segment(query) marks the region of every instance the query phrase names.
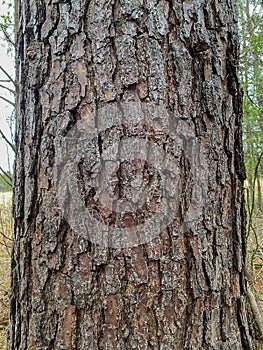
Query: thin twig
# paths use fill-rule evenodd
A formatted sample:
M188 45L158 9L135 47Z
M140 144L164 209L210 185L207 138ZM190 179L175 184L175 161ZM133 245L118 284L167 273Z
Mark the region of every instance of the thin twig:
M0 241L0 246L2 246L9 250L11 247L6 243Z
M15 95L15 91L1 84L0 83L0 88L6 89L7 90L11 93Z
M0 69L9 79L14 85L15 87L16 85L16 84L14 80L10 75L11 74L7 74L9 73L0 65Z
M16 150L15 147L7 138L4 134L0 128L0 135L4 140L11 148L14 152L15 154Z
M13 241L13 239L7 236L1 231L0 230L0 235L4 237L6 239L10 241Z
M13 181L12 177L5 171L4 171L2 167L0 165L0 170L1 170L4 176L2 177L5 182L10 186L12 187L13 185L12 186ZM6 176L11 182L10 184L7 179L6 180Z
M253 100L250 96L247 90L246 89L246 94L248 98L252 105L258 109L260 109L260 108Z
M9 34L8 34L6 30L2 24L0 24L1 30L2 30L7 41L11 44L13 45L11 46L15 46L15 42L11 39Z
M1 99L10 104L14 107L16 107L15 103L6 98L2 96L0 96L0 100Z

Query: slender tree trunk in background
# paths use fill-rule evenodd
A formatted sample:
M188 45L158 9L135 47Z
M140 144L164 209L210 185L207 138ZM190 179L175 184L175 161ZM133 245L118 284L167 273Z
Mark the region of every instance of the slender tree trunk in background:
M19 17L18 29L19 91L18 99L17 152L14 202L15 236L12 258L12 292L11 299L10 350L42 349L120 349L176 349L253 349L249 326L246 299L247 292L244 274L245 256L245 218L243 198L244 167L241 140L241 95L237 75L238 40L237 33L237 14L233 1L182 1L172 0L96 1L38 1L20 0L18 5ZM154 194L149 203L130 217L98 202L93 188L86 185L95 172L94 163L102 161L107 146L112 152L119 147L120 141L132 135L144 140L144 134L164 151L175 148L174 130L166 126L168 118L164 111L169 111L169 116L175 120L175 130L180 120L189 127L204 150L206 178L203 188L206 192L198 217L189 210L196 183L193 173L197 173L182 148L175 157L180 180L179 201L171 221L152 239L137 245L133 244L118 247L116 242L105 246L98 244L85 231L74 229L62 208L58 193L65 179L55 168L65 154L60 146L78 123L83 121L87 131L97 130L99 122L106 125L87 151L87 159L79 159L77 184L81 188L86 207L104 222L119 222L119 227L130 228L135 221L140 225L158 209L160 184L157 169L141 168L137 160L132 170L124 160L114 174L119 196L125 198L136 189L131 181L134 172L140 172ZM108 119L97 111L104 111L122 112L121 127L107 127ZM132 124L134 116L151 122ZM187 215L194 218L189 225L182 225ZM116 164L109 163L113 171ZM190 143L185 134L185 143ZM65 188L65 199L69 193Z
M262 193L261 182L260 173L257 178L257 195L258 193L257 198L258 196L257 200L258 208L261 212L262 208Z

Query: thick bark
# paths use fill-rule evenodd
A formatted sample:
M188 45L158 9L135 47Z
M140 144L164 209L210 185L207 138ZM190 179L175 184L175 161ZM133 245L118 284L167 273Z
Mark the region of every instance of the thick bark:
M175 0L91 1L39 1L19 0L18 46L19 76L16 177L15 182L15 238L12 260L12 278L10 350L42 349L168 349L253 349L247 318L246 296L247 292L244 274L245 254L245 226L243 198L244 169L241 142L241 94L237 76L238 41L237 34L237 13L232 1L179 1ZM202 184L206 192L199 215L188 225L181 225L189 214L196 178L196 171L183 150L176 155L181 191L175 201L178 205L166 228L143 244L106 245L98 244L82 230L72 230L71 222L63 211L58 192L65 178L58 173L61 144L78 123L83 121L88 131L98 129L99 122L105 125L89 149L83 167L83 160L79 163L81 187L87 208L92 207L101 220L111 225L114 220L127 227L143 223L142 217L153 215L159 202L154 199L134 216L127 218L114 210L95 201L94 193L86 186L94 164L100 161L106 148L117 144L130 133L134 136L145 135L164 150L174 149L176 144L173 128L167 126L173 116L176 121L174 128L179 120L193 130L194 136L205 151L206 182ZM115 174L119 192L124 196L131 187L130 167L124 162ZM122 111L122 121L117 129L115 121L108 127L102 109ZM133 167L148 179L156 179L156 197L160 197L157 170L141 169L138 161ZM133 124L134 115L148 122ZM157 107L170 112L155 116ZM135 106L140 110L130 111L128 106Z

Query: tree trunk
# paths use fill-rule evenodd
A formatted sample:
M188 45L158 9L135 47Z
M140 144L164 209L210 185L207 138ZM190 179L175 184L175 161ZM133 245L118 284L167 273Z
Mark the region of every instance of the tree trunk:
M18 97L17 154L14 201L15 237L12 258L12 292L11 299L10 350L47 349L128 349L254 349L249 327L246 299L247 291L244 273L245 257L245 218L243 198L244 172L241 131L241 94L237 76L238 39L237 34L237 13L232 1L179 1L175 0L93 1L25 1L19 1L18 44L17 48L19 93Z
M257 177L257 205L259 210L261 211L262 209L262 194L261 181L260 172Z

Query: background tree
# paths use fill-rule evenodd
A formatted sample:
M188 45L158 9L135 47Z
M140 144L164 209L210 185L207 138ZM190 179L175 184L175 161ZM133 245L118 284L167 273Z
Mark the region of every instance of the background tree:
M15 239L12 257L12 280L10 349L206 349L253 349L247 314L245 268L245 225L243 195L244 168L241 135L241 95L237 75L238 42L236 9L232 1L150 1L116 2L82 1L30 2L18 1L18 96L17 153L15 183ZM116 227L126 232L131 229L137 230L130 245L118 246L119 241L94 242L94 232L85 229L85 217L73 216L70 207L81 203L107 233ZM167 225L152 240L134 245L141 226L159 210L165 202L177 204ZM107 158L123 150L124 141L132 137L153 147L145 162L119 158L119 163ZM137 175L148 188L144 205L132 212L113 207L118 198L131 204L137 189ZM159 159L153 145L157 146L172 157L175 175L170 184L169 193L165 192L165 153ZM74 159L77 137L95 133L86 145L86 155ZM103 187L92 186L92 181L100 180L110 167L112 175L104 178L115 202L109 202ZM62 171L73 164L77 167L68 179ZM188 150L192 143L205 151L200 153ZM194 206L199 194L202 200ZM179 133L182 144L176 142ZM71 223L81 218L77 226Z
M262 144L262 107L263 82L262 77L262 41L263 37L262 26L262 3L257 1L239 1L240 20L241 54L240 77L244 89L243 108L243 120L244 142L245 158L247 177L247 207L248 217L247 234L252 243L254 254L252 254L252 265L256 254L260 253L262 238L258 225L262 219L262 159L263 153Z
M262 159L263 155L262 144L262 95L263 91L262 78L262 42L263 37L262 26L262 2L256 1L239 1L240 25L241 53L240 76L244 91L243 106L243 127L245 158L247 180L245 185L247 210L248 266L252 269L254 278L249 277L250 287L254 292L255 297L251 298L251 305L258 305L258 313L262 315L259 317L261 321L257 321L257 328L262 329L259 333L262 338L263 326L262 311L260 311L260 298L262 306L262 288L263 284L262 273L262 249L263 241L262 230L263 226L262 205ZM256 292L256 287L259 292L259 296Z
M262 146L263 142L262 136L263 132L262 126L263 93L262 58L263 27L262 20L263 11L261 2L257 1L249 1L240 1L239 11L240 15L241 28L240 32L241 36L241 55L240 74L242 85L244 89L243 110L244 115L243 120L245 155L247 175L250 192L248 196L250 207L256 194L256 205L258 209L262 210L262 192L260 179L262 179L262 164L261 160L263 152ZM255 193L255 185L257 189L257 193Z

